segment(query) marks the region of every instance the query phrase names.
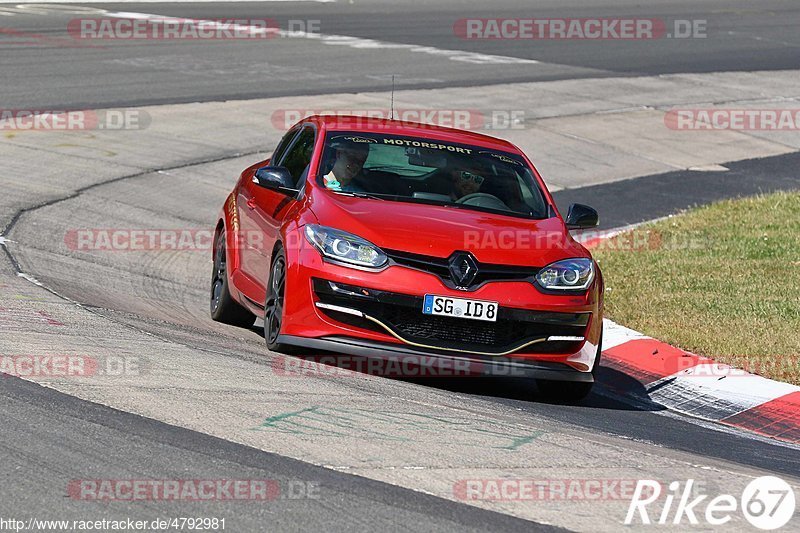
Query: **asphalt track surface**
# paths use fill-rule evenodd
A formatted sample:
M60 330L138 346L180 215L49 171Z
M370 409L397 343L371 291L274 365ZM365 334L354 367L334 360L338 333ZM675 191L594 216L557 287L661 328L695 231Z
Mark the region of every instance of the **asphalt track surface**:
M599 227L603 229L618 228L675 214L683 210L725 199L749 196L784 190L795 190L800 188L800 181L797 177L797 169L800 162L800 153L792 153L785 155L732 162L726 165L727 170L711 172L684 170L636 178L605 184L563 190L552 193L559 209L565 213L572 202L590 205L602 213Z
M3 107L99 107L379 89L384 89L389 75L398 74L398 86L412 88L619 75L797 68L798 4L790 2L739 2L671 3L613 2L601 8L576 2L543 2L535 16L660 16L666 18L709 18L709 40L620 43L605 48L585 43L472 43L452 37L452 20L463 17L530 16L529 3L476 6L450 1L427 5L408 2L358 2L351 5L300 3L102 5L104 9L204 18L258 17L322 19L322 32L538 60L536 65L468 65L422 53L411 61L399 51L389 60L376 52L329 46L300 39L265 48L239 43L122 43L102 49L64 49L52 43L20 48L0 39ZM4 482L0 515L76 518L177 516L198 510L184 503L123 504L111 507L72 502L64 493L68 480L92 475L98 478L173 478L184 477L310 480L321 485L321 499L280 499L267 506L221 503L203 504L203 516L229 516L236 530L537 530L539 524L314 465L83 400L7 376L0 381L2 426L0 474ZM96 226L112 226L125 217L108 206L94 211L103 192L101 187L74 198L22 214L3 233L36 245L18 255L8 254L2 269L37 266L35 274L50 288L85 304L93 312L169 340L202 349L227 347L227 355L206 355L222 367L238 359L267 360L258 328L242 332L212 324L205 318L207 287L194 282L208 278L205 257L190 265L123 263L114 265L137 290L118 300L114 277L98 265L56 253L65 219L89 212ZM798 449L665 413L656 405L634 406L607 396L603 382L625 378L603 370L599 389L580 405L568 406L543 402L527 383L511 380L405 382L379 379L375 392L413 391L435 405L439 394L457 394L469 405L488 402L492 410L512 409L547 426L577 428L578 435L599 439L622 436L633 454L645 449L663 457L686 457L738 473L774 473L791 479L800 476ZM555 193L561 208L576 200L593 205L601 212L604 227L615 227L670 214L695 204L762 191L797 188L797 155L728 163L729 172L678 172ZM152 182L132 179L110 185L110 194L142 209L167 209L168 203L153 197ZM19 15L0 19L1 25L53 37L63 36L64 23L73 15ZM219 191L200 188L191 192L203 209L175 213L188 223L203 226L219 204ZM695 185L677 193L675 183ZM161 309L164 299L174 299L169 308Z
M201 19L274 19L285 30L290 20L319 21L320 34L376 40L379 44L325 44L318 39L282 38L243 42L153 40L141 41L78 41L68 38L67 23L75 17L104 15L68 13L66 4L45 10L0 4L0 70L3 108L90 108L344 92L386 90L395 74L397 89L487 85L530 81L724 71L779 70L797 68L799 3L785 0L712 0L701 2L611 0L600 5L582 0L475 2L448 0L434 2L362 0L332 3L301 2L90 4L83 7ZM676 20L706 20L705 38L602 41L580 40L466 40L454 34L453 23L466 17L485 18L525 17L548 18L634 17L663 19L670 29ZM390 48L398 44L493 55L512 60L533 60L537 63L507 63L490 59L478 64L452 59L439 53Z
M555 531L559 529L449 501L409 490L311 465L81 400L23 380L7 377L0 380L0 397L3 403L3 460L0 472L7 487L13 483L14 491L5 491L0 509L2 516L35 516L41 519L84 520L91 518L151 520L156 517L190 516L227 517L226 529L236 531L349 531L356 529L415 529L414 524L424 525L420 530L439 531ZM69 499L66 488L70 481L84 477L90 457L96 472L114 472L118 479L177 479L191 471L201 479L272 480L283 487L281 497L263 502L204 502L200 512L196 502L153 502L114 506L111 510L103 509L102 503L88 513L84 502ZM293 494L286 490L291 483ZM314 498L298 497L313 494Z

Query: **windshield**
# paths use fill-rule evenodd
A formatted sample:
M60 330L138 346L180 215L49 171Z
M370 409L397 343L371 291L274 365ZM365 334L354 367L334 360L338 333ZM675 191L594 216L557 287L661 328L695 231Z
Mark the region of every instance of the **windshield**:
M408 201L486 211L531 218L548 218L549 211L542 192L530 169L520 155L473 146L415 137L353 132L334 132L327 135L318 181L321 186L337 192L372 196L390 200Z

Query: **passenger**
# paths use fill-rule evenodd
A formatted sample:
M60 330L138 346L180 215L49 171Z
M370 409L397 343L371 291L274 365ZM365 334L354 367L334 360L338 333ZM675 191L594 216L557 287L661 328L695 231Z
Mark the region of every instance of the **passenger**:
M478 193L485 179L478 165L467 160L455 162L450 170L452 189L450 195L452 201L456 201L470 194Z

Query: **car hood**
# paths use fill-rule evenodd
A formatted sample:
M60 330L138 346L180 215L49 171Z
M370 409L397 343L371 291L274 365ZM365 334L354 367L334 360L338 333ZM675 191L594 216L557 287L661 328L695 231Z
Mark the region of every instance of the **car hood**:
M456 250L470 251L479 262L508 265L541 267L555 261L569 257L590 257L589 253L571 238L562 221L556 217L543 220L526 219L458 208L385 200L364 199L315 190L309 206L322 225L333 227L355 234L386 250L393 250L446 258Z

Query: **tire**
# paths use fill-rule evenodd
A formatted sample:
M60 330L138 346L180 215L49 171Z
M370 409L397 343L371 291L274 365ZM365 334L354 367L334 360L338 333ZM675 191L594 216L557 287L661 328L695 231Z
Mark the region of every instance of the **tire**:
M255 323L255 315L235 301L230 294L228 277L226 267L227 265L225 235L224 229L219 234L215 243L215 255L211 281L210 310L211 318L216 321L235 326L249 328Z
M270 270L270 274L266 292L264 324L264 335L267 347L271 351L280 352L286 354L293 354L298 352L297 348L286 344L278 343L277 339L280 334L283 321L285 303L286 259L283 249L279 249L274 256Z
M543 396L550 400L567 403L574 403L583 400L592 390L594 382L575 382L536 379L537 388ZM598 346L595 360L591 375L596 379L602 351L602 333Z

